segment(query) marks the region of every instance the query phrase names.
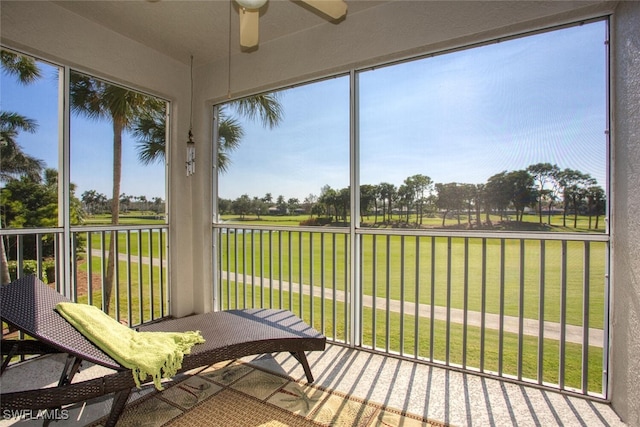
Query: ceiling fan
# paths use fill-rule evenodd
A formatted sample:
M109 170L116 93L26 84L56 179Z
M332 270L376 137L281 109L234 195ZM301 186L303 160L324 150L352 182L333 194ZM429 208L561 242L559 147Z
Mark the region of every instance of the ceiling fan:
M258 46L259 40L259 9L266 4L267 0L235 0L240 7L239 13L240 23L240 46L245 49L250 49ZM330 18L336 20L343 18L347 12L347 4L342 0L300 0L301 2L318 11Z

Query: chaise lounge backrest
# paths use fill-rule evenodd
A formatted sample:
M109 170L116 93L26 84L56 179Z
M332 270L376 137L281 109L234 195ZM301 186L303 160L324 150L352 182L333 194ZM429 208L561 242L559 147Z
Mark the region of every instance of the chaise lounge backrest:
M20 330L46 344L60 351L109 368L119 370L123 369L118 363L90 342L53 309L57 303L69 300L42 282L34 276L26 276L11 283L0 287L0 316L4 322ZM34 303L24 303L30 301Z

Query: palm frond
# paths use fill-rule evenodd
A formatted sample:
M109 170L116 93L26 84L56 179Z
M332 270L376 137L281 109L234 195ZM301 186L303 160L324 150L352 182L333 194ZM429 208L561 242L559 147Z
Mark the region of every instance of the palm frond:
M19 83L24 84L32 83L41 77L41 72L36 62L33 58L28 57L4 50L0 50L0 62L2 66L2 69L5 74L17 77Z
M138 159L145 165L162 162L165 158L166 140L165 109L164 103L161 104L148 106L141 115L137 117L132 126L132 133L137 142Z
M274 92L252 96L235 101L232 104L239 114L251 120L259 119L265 127L273 128L279 124L283 117L283 110L279 100L279 94Z
M221 151L228 152L235 150L239 145L244 135L244 131L238 120L234 118L226 117L220 120L219 131L219 143Z

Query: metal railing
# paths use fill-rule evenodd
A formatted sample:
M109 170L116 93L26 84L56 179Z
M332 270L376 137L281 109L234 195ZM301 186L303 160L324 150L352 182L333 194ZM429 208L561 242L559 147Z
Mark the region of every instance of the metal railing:
M334 342L417 361L596 398L607 398L608 298L609 236L589 234L453 232L416 230L358 229L354 235L346 228L231 226L214 226L217 243L218 298L221 308L270 307L290 309ZM0 230L13 278L34 273L74 300L106 308L105 293L110 237L114 232L118 262L114 264L115 283L109 308L110 315L133 326L168 316L166 226L122 226L114 227L76 227L68 233L69 245L62 229Z
M338 341L347 342L348 311L346 294L349 290L349 236L346 230L294 229L290 230L243 227L219 229L218 237L221 256L219 260L219 274L221 308L248 308L263 307L286 308L296 313L324 332L331 331L327 335Z
M74 301L96 305L118 320L134 326L169 316L167 269L167 226L113 226L73 227L67 237L62 228L40 229L5 229L0 231L2 238L11 280L33 273L42 280L55 286L56 290ZM113 242L117 259L109 266L111 235L117 236ZM113 283L109 302L105 296L109 292L108 279L110 268L112 270Z
M215 226L218 249L218 292L221 308L270 307L290 309L327 336L329 340L395 356L584 396L603 398L607 397L608 299L608 271L609 241L606 235L571 233L446 232L418 230L360 229L352 236L349 230L339 228L226 226ZM357 257L352 255L350 241L356 239Z

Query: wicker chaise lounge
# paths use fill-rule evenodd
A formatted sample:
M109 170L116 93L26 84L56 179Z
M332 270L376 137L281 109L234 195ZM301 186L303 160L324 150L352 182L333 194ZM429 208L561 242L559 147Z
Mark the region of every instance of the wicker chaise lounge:
M38 340L2 340L3 372L12 356L55 353L68 353L68 358L57 387L45 388L0 394L1 411L28 409L34 410L58 408L62 406L84 401L111 393L115 394L107 426L115 425L135 384L131 371L123 367L89 341L54 310L57 303L68 300L33 276L29 276L0 287L0 314L2 321ZM302 364L308 382L313 382L313 377L304 351L324 350L327 339L288 310L249 309L217 312L161 321L138 329L142 331L157 331L180 332L191 330L199 330L206 341L193 347L190 354L184 357L181 372L223 361L258 354L280 352L289 352ZM75 383L71 382L82 361L90 362L117 371L106 376Z

